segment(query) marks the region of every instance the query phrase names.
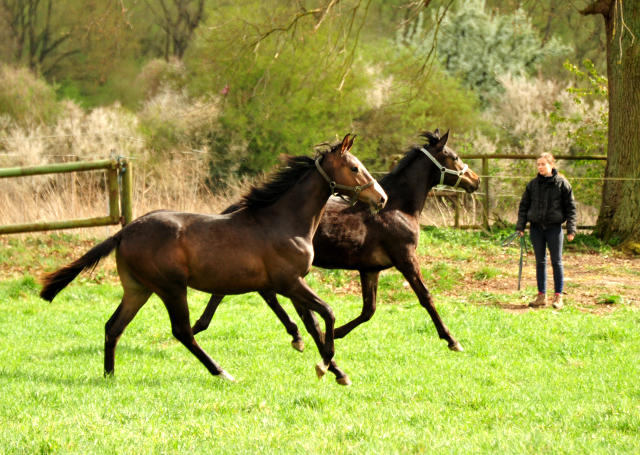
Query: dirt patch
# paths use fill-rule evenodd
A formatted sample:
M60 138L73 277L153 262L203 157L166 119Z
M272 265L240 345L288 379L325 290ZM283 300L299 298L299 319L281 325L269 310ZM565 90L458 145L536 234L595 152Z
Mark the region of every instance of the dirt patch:
M564 303L584 311L596 314L607 314L623 305L640 306L640 258L629 257L615 254L605 255L573 253L564 253L563 260L565 281L564 294ZM499 301L492 302L509 312L518 313L529 311L526 305L533 295L527 296L517 290L519 257L501 255L495 258L486 258L488 263L500 270L501 274L492 279L482 280L475 280L472 273L466 273L460 288L464 290L455 289L445 294L452 296L459 296L474 292L483 292L498 295ZM524 259L521 287L524 290L536 287L535 258L531 252ZM550 259L547 266L549 297L553 288L553 277ZM463 265L464 269L474 269L473 263Z
M581 311L603 315L608 314L624 305L640 306L640 259L616 254L594 254L565 252L563 260L565 278L564 299L565 305L577 308ZM482 261L451 261L459 271L461 276L449 290L438 289L438 282L426 282L436 300L443 296L460 299L481 305L498 306L508 313L519 314L537 310L527 306L535 295L536 282L535 259L532 253L525 256L521 284L522 291L517 291L519 256L501 252L492 256L482 255ZM360 281L357 271L346 271L347 279L336 285L325 283L333 293L341 295L360 295ZM480 280L475 277L480 268L488 265L497 270L493 278ZM440 257L420 256L420 263L424 269L430 269L435 264L444 260ZM551 308L553 281L552 268L549 260L547 269L549 294L547 309ZM410 290L408 282L402 281L405 290ZM381 273L398 273L394 268ZM469 299L469 295L481 295L475 299Z
M517 291L519 254L502 250L491 255L481 250L477 260L445 260L438 256L420 256L420 264L426 270L433 270L436 263L449 262L456 270L457 278L449 289L438 288L438 282L427 279L426 283L437 301L444 296L456 298L476 304L498 306L508 312L518 314L535 311L526 305L534 297L536 284L534 255L530 253L525 256L522 278L521 291ZM566 251L563 260L565 277L564 304L592 314L606 315L625 305L640 307L640 258L625 256L619 253L601 254L581 253ZM30 238L0 237L0 279L16 279L30 274L40 280L42 275L81 256L95 244L91 239L60 239L52 240L51 236L43 235ZM344 271L338 279L327 275L321 277L322 272L312 271L334 294L359 296L361 292L358 271ZM88 279L99 283L106 282L117 285L119 281L115 268L114 257L107 257ZM494 270L493 278L477 279L478 272L488 265ZM552 270L549 262L547 269L549 286L552 290ZM401 280L404 291L411 291L408 282ZM394 268L382 274L400 274Z

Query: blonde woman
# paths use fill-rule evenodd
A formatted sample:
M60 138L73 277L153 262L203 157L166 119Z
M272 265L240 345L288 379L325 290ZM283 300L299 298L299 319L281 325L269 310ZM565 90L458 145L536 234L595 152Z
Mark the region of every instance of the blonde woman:
M575 238L577 218L575 201L571 185L555 168L555 158L549 153L543 153L538 157L537 162L538 175L528 183L519 205L518 218L516 229L520 236L524 236L524 231L528 221L530 225L530 237L536 259L536 271L538 294L534 301L530 302L529 306L537 307L546 305L547 265L547 247L550 254L553 271L555 293L552 305L556 308L563 308L563 295L564 277L562 259L563 238L562 223L567 222L567 238L569 242Z

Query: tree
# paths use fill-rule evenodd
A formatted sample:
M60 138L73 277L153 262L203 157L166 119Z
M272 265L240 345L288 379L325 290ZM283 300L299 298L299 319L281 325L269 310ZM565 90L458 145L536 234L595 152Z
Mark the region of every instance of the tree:
M485 106L504 91L497 78L508 73L515 74L534 74L542 61L549 56L566 53L571 49L554 38L549 38L544 43L523 9L516 10L514 14L506 14L498 12L487 12L485 0L463 0L456 10L448 12L442 21L437 39L434 29L423 33L423 13L420 13L412 33L405 33L403 37L406 44L416 46L419 51L437 41L437 58L448 72L459 77L463 85L475 91Z
M605 177L612 180L606 180L603 186L601 207L596 228L596 234L607 241L618 237L621 241L621 247L625 250L640 254L640 62L640 0L598 0L580 12L585 15L600 15L604 18L606 33L608 91L609 103L608 157Z
M80 51L77 47L62 48L69 43L74 28L73 24L65 19L64 9L68 14L69 4L64 4L61 8L59 2L56 9L53 0L2 0L0 7L0 18L7 25L11 58L15 62L26 64L33 72L41 71L45 74L58 63L62 60Z
M606 40L609 112L608 128L608 161L605 175L608 179L603 185L601 206L595 234L608 241L619 238L622 249L640 254L640 127L640 43L640 0L588 0L593 2L580 12L585 16L598 15L604 19ZM548 15L548 25L560 8L569 9L574 7L574 2L535 0L521 3L502 2L507 8L516 9L521 5L540 15ZM426 7L440 9L429 0L422 2L405 3L408 8ZM443 19L442 15L431 24L435 30L433 42L437 42ZM324 3L329 6L339 3L332 0ZM444 0L445 11L451 4ZM430 52L428 58L434 57Z
M203 18L204 6L204 0L160 0L158 3L159 12L151 3L147 1L148 6L154 14L159 25L165 33L164 57L167 62L172 56L181 60L191 40L194 31L198 26Z

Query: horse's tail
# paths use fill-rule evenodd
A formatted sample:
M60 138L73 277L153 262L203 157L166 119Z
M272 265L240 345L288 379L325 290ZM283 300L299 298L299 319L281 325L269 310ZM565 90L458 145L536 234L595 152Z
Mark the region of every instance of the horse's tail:
M78 259L56 271L46 275L42 280L43 288L40 294L40 297L50 302L54 299L57 294L61 291L83 271L95 269L101 259L108 255L119 245L121 238L121 231L95 246L84 255Z

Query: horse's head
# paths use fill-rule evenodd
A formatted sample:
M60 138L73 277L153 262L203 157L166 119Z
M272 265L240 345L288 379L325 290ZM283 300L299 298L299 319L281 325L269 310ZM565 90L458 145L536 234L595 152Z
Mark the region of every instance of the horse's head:
M446 146L450 132L445 133L441 138L438 128L434 132L424 132L420 135L427 139L426 150L424 147L420 149L435 163L439 171L438 183L454 187L458 186L464 189L467 193L471 193L475 191L479 188L480 182L479 176L465 165L453 150Z
M355 204L357 200L367 203L376 211L382 209L386 203L388 197L382 188L357 158L350 153L355 137L350 138L350 134L347 134L341 143L331 145L329 150L322 152L315 164L328 182L334 195L343 195L351 197L351 203Z

